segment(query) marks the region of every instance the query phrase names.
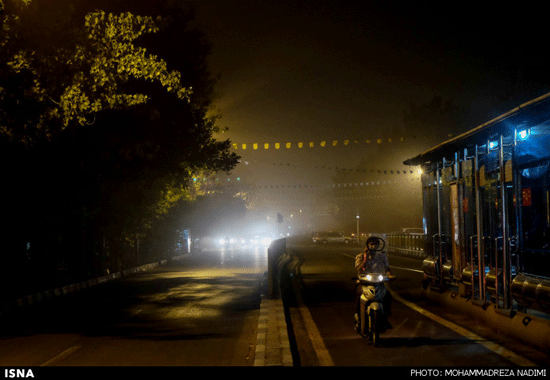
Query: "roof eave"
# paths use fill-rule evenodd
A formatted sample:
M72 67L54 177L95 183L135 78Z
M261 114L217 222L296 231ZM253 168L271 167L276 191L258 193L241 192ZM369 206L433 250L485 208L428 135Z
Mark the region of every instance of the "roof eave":
M517 114L525 109L540 103L550 98L550 92L523 104L469 131L441 143L417 156L408 159L403 162L406 165L413 165L415 166L425 164L432 161L434 157L442 155L439 152L444 148L448 148L458 144L464 145L469 139L474 140L474 138L478 141L481 134L490 135L493 128L501 128L498 124L510 117Z

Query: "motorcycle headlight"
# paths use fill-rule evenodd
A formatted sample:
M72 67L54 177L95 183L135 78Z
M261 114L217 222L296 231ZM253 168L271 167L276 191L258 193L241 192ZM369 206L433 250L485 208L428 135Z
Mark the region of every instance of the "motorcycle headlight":
M383 275L379 274L367 274L366 277L367 281L372 282L379 282L383 281L384 278Z

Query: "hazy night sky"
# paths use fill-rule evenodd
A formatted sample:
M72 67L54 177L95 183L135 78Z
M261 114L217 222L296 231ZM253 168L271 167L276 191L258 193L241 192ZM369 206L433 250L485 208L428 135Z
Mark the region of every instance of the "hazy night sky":
M252 142L310 139L366 138L381 130L388 129L402 124L402 112L412 103L427 102L436 94L479 111L472 119L473 127L484 122L484 115L502 102L501 97L514 86L511 76L516 59L531 59L524 53L532 48L531 39L541 40L541 26L534 17L538 17L536 9L521 11L485 7L481 10L472 6L454 9L447 4L420 2L421 6L375 5L389 2L353 1L297 1L193 0L198 25L213 44L213 53L210 60L212 71L220 74L218 107L223 116L222 123L228 127L235 141Z
M409 131L403 131L403 113L410 105L428 102L436 95L466 109L469 130L522 103L548 91L547 60L541 44L545 31L542 9L494 7L472 3L453 7L447 3L417 2L413 5L394 5L388 2L354 1L304 1L192 0L196 23L214 47L209 62L213 73L220 75L217 90L216 106L222 117L220 124L230 129L226 136L239 145L247 142L248 150L237 149L244 161L234 172L256 186L279 184L301 185L309 183L331 184L335 167L356 168L359 161L386 152L382 146L358 144L333 150L317 148L319 142L346 139L363 141L389 135L397 139ZM269 194L256 195L264 207L281 202L299 205L310 199L300 190L289 195L277 190ZM418 140L388 157L390 167L430 147ZM315 149L274 149L273 144L299 141L316 143ZM450 125L440 127L455 135L464 131L464 126ZM252 150L251 143L261 144L257 151ZM384 165L373 161L374 170ZM269 151L263 149L263 143L270 143Z

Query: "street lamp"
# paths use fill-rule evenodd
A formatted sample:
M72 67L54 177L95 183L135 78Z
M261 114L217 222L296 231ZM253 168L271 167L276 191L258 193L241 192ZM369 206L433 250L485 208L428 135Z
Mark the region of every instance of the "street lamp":
M358 208L357 210L356 215L357 232L357 242L359 245L360 241L359 224L359 220L360 218Z

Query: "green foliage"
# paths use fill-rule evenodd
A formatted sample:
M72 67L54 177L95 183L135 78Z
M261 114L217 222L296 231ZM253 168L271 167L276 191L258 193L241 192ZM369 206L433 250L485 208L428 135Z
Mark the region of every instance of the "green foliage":
M202 194L201 184L193 181L193 176L232 170L240 159L230 149L230 141L217 141L212 135L219 130L216 118L207 117L212 83L205 62L206 49L198 33L184 29L185 13L167 9L170 18L142 16L126 11L115 13L98 10L89 12L76 6L84 4L84 0L56 0L56 7L50 7L45 0L33 0L28 7L18 1L4 0L5 8L0 14L0 160L4 164L2 175L8 186L3 218L0 222L0 237L9 252L17 252L30 241L33 247L40 246L40 257L73 262L73 266L98 258L125 263L123 244L146 240L155 226L167 225L176 226L189 204ZM180 55L172 53L177 42ZM170 41L170 45L162 46L158 41ZM170 219L172 223L162 224L163 219Z
M155 33L158 29L153 18L135 15L128 12L119 15L107 14L101 10L86 14L83 30L77 31L77 43L73 46L41 51L37 51L26 46L15 49L16 44L22 42L18 37L18 29L26 27L17 16L5 16L4 21L5 32L0 43L5 47L4 64L13 78L28 78L25 88L25 98L41 105L44 111L33 118L15 119L1 119L0 132L14 140L30 143L38 137L28 132L34 128L38 134L50 139L53 135L73 124L86 125L91 122L96 114L102 111L130 107L142 104L149 100L149 95L141 93L126 93L123 86L131 80L142 80L158 83L169 93L173 93L181 100L190 101L191 89L184 86L181 82L181 74L177 71L169 70L165 61L154 55L148 54L146 49L135 44L136 40L144 34ZM50 79L55 74L55 81Z

